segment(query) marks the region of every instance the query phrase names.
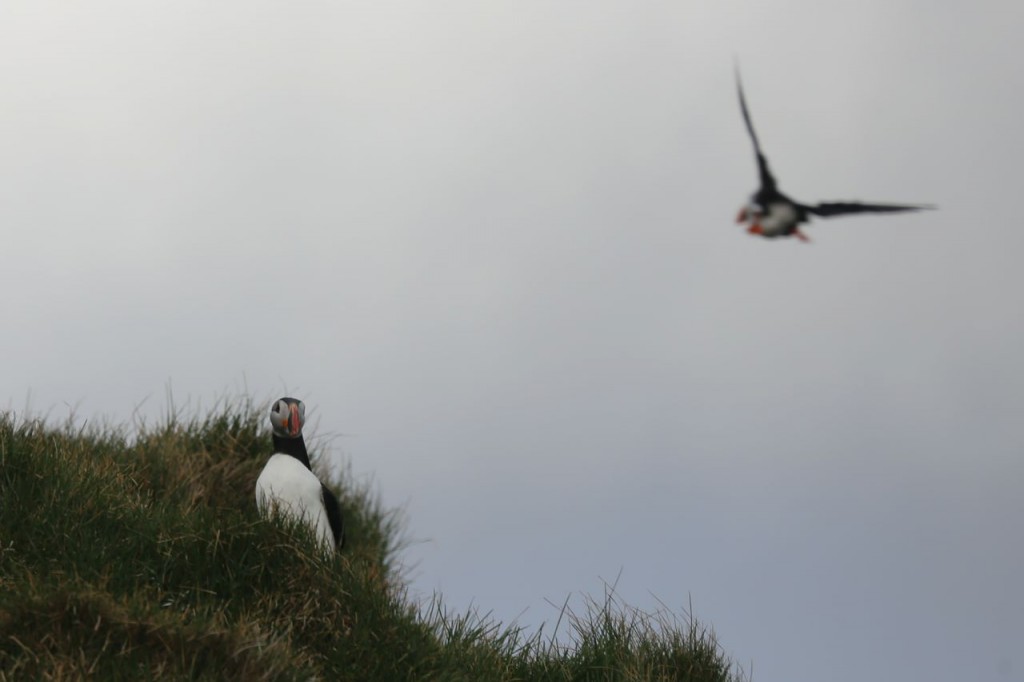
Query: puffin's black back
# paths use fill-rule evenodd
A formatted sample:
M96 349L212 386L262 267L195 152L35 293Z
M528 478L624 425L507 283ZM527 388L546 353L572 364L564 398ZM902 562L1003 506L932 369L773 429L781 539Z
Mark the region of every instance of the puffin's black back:
M335 495L325 484L321 483L322 489L322 495L325 509L332 532L334 536L336 547L339 550L343 548L345 541L345 537L343 519L339 503Z

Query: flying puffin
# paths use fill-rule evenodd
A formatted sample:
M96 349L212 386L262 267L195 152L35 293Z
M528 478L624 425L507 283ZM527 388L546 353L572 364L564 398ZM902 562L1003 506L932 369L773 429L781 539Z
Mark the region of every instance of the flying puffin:
M935 208L931 206L917 205L871 204L856 202L828 202L815 205L801 204L784 195L778 190L776 181L769 170L767 161L761 150L747 107L738 70L736 70L736 80L741 110L755 150L760 178L760 188L740 210L737 219L737 223L748 223L747 232L767 238L794 236L804 241L810 241L798 228L799 224L809 220L809 214L824 217L856 213L890 213L914 211Z
M335 495L312 471L302 433L305 405L295 398L286 397L278 400L271 407L270 415L274 452L263 469L256 483L255 493L258 510L265 515L276 510L291 517L302 520L313 529L324 548L330 550L341 549L344 544L344 530L340 506Z

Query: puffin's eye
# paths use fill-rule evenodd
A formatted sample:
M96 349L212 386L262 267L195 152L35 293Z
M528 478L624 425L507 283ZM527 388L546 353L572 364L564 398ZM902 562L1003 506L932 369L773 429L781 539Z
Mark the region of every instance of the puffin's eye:
M276 413L280 413L281 411L281 402L279 401L275 403L274 408L274 412Z

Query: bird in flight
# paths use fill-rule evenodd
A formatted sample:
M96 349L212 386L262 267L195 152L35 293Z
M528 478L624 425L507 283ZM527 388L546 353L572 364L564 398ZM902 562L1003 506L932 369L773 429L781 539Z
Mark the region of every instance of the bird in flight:
M926 205L871 204L852 201L819 203L815 205L803 204L793 200L780 192L762 151L749 114L738 69L736 69L736 80L741 110L755 150L759 173L760 187L740 210L736 223L747 224L749 233L767 238L793 236L805 241L810 241L799 229L800 224L808 221L811 215L822 217L859 213L893 213L915 211L934 208Z

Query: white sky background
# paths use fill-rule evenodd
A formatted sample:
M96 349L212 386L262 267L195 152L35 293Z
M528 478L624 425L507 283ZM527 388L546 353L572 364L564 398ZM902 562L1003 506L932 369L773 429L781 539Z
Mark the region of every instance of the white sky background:
M0 5L0 207L3 371L0 400L20 411L29 394L36 411L127 421L141 402L143 414L160 415L168 381L179 401L205 402L245 384L261 400L288 391L304 399L359 476L373 476L389 504L407 506L410 535L427 541L408 550L418 595L440 589L454 611L472 604L502 620L550 627L566 594L600 593L618 574L621 598L644 609L688 604L757 680L1024 680L1023 426L1020 163L1024 153L1019 3L856 2L385 2L363 3L31 2ZM810 225L811 245L753 239L731 221L757 182L753 154L738 108L731 71L738 56L754 121L781 188L798 199L937 202L939 213L832 219Z

